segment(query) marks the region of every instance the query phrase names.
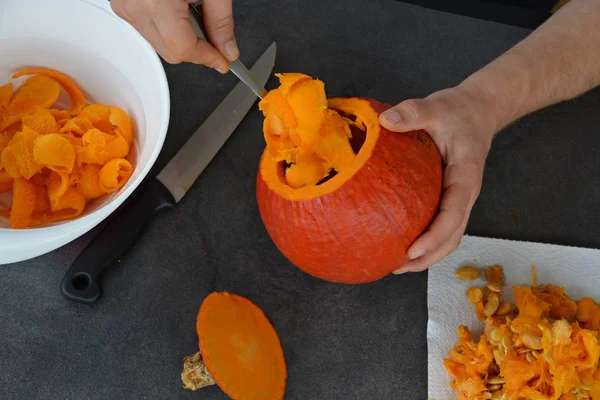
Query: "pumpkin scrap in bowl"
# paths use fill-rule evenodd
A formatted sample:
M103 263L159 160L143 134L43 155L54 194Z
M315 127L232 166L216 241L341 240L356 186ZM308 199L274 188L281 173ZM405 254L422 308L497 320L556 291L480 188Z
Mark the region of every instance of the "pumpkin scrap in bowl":
M503 280L502 267L495 265L487 268L485 272L487 283L484 287L470 287L465 294L474 307L478 319L483 322L483 332L477 342L465 325L458 326L458 342L443 362L458 400L504 399L561 400L600 399L600 307L591 297L574 301L565 293L564 288L550 284L538 285L534 270L532 266L532 286L516 285L512 287L515 304L502 301L500 297Z
M266 230L277 247L289 261L307 273L328 281L351 284L370 282L382 278L409 261L407 250L414 240L424 232L437 214L442 190L442 163L439 150L429 135L423 130L400 133L391 132L379 125L379 115L390 106L372 99L358 98L326 98L324 83L301 73L277 74L281 86L268 92L258 105L264 115L263 132L266 145L259 164L256 194L260 214Z
M69 220L78 217L84 210L88 201L106 195L123 187L132 175L134 168L128 159L133 141L132 123L127 113L118 107L104 104L88 104L81 90L71 78L56 70L36 68L23 70L13 74L13 79L28 76L18 89L10 82L0 87L0 193L12 192L10 209L0 210L0 215L9 219L11 229L20 229L40 226L57 221ZM67 93L71 101L70 108L61 108L56 104L62 89Z
M185 358L181 378L185 388L193 391L216 384L233 400L282 400L286 389L287 369L282 348L277 333L261 309L245 297L225 292L213 292L204 299L197 316L196 327L200 351Z

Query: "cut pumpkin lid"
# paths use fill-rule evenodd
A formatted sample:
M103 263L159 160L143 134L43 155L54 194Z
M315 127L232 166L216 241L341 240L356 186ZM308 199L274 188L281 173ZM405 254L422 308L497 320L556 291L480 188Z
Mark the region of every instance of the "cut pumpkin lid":
M261 309L245 297L225 292L212 292L203 302L198 313L196 328L199 339L200 352L186 358L182 375L182 380L186 388L195 390L215 383L233 400L276 400L283 399L286 387L287 369L283 352L277 333Z

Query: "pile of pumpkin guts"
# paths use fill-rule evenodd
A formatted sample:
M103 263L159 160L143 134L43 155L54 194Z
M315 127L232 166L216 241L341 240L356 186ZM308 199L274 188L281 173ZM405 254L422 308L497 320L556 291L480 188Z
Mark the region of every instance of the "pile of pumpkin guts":
M600 306L591 298L585 298L575 301L566 294L563 288L551 284L537 285L535 271L532 266L532 286L516 285L512 287L516 304L511 304L500 299L503 281L503 274L501 266L492 266L485 269L486 287L470 287L466 293L468 299L473 305L478 319L483 322L483 332L477 342L464 324L458 327L458 341L444 362L457 398L464 400L500 399L565 400L600 399L599 339L600 321ZM480 271L467 265L456 271L458 279L473 280L479 277Z

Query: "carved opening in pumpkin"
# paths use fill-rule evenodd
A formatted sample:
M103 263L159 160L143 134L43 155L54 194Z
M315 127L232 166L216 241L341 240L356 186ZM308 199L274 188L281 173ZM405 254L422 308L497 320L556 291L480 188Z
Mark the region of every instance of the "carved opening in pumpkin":
M264 137L267 145L262 164L269 164L268 182L277 187L277 191L286 192L285 197L292 198L312 198L331 191L340 186L362 166L370 154L379 133L378 113L374 111L367 100L354 98L348 99L326 99L324 84L305 75L304 74L278 74L280 81L280 87L269 92L258 105L265 117L263 127Z
M355 125L349 125L351 136L349 139L349 142L354 154L358 154L364 143L366 138L366 132L363 125L361 128ZM338 175L338 171L334 168L332 168L327 176L326 176L316 183L317 186L322 184L328 181L334 177ZM293 165L285 160L279 163L281 169L283 174L285 175L285 171ZM356 121L356 116L339 112L339 114L348 119L354 122Z

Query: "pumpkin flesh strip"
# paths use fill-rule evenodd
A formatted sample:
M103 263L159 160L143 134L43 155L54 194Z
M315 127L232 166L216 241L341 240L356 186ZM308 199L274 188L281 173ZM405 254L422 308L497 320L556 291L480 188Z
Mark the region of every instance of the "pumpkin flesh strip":
M323 82L311 78L302 74L294 73L290 74L278 74L281 83L280 87L269 92L258 106L265 116L263 128L268 154L272 162L279 167L284 163L283 179L282 183L293 189L313 188L333 173L338 174L350 169L356 156L350 143L352 135L348 121L337 112L329 107ZM281 176L277 174L271 177L276 180L280 180Z

